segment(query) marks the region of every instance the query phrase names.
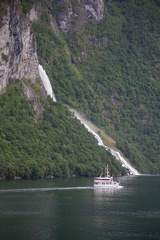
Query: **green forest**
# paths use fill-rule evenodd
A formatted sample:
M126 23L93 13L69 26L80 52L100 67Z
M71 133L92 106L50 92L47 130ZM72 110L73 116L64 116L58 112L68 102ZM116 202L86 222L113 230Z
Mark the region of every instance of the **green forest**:
M35 122L35 113L30 103L26 100L20 83L9 86L5 94L0 95L0 117L1 125L0 143L1 147L0 158L0 175L10 178L15 176L28 177L43 177L51 175L56 177L77 176L91 176L99 174L107 162L112 174L125 174L125 169L108 153L101 147L97 146L97 141L84 128L78 121L71 117L66 105L74 108L86 114L91 121L116 141L117 146L130 161L139 172L156 174L160 172L160 151L159 147L160 131L160 39L160 0L135 0L105 1L105 12L102 21L91 19L82 24L78 15L73 18L71 27L68 32L62 32L59 28L57 32L53 29L51 22L58 21L60 14L66 11L66 6L63 1L51 1L47 4L43 1L22 1L23 14L27 14L34 4L41 4L41 13L39 21L32 24L32 28L36 38L38 55L40 64L44 67L50 79L58 102L54 104L50 98L46 100L41 99L45 110L42 118ZM78 1L71 1L74 12L78 9Z
M134 165L142 173L160 173L160 154L159 150L160 128L160 124L159 120L160 114L159 107L160 85L159 81L160 75L159 59L160 53L159 41L160 31L160 5L159 1L150 1L146 0L138 1L133 1L121 1L107 2L105 5L105 17L99 22L92 20L80 28L78 19L72 24L75 24L68 33L60 33L58 37L50 27L46 28L46 23L49 23L50 19L48 15L42 15L43 22L35 23L33 26L37 40L39 56L49 76L55 90L58 101L66 103L85 112L94 123L99 126L110 136L117 141L117 146Z
M31 104L24 95L21 83L8 86L6 93L0 96L0 150L0 176L11 179L15 177L26 178L62 177L83 176L90 176L97 175L103 172L106 162L110 167L111 174L126 174L125 170L121 166L103 147L98 147L96 139L90 134L86 130L83 125L73 117L70 111L62 103L54 103L50 97L44 101L42 100L45 110L42 119L36 120L35 115L36 115Z

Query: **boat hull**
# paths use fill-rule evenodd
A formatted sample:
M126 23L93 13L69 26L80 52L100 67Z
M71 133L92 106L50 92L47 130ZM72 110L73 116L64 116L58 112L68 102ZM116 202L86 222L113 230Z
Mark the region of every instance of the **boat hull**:
M97 177L99 178L95 178L94 181L94 188L115 188L119 187L119 184L121 184L117 181L115 181L111 178L107 177L103 178L104 177Z

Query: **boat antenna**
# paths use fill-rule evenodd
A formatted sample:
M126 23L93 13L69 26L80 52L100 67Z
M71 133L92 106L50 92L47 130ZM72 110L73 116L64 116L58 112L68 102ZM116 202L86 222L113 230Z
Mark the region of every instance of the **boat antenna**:
M107 165L105 168L105 173L108 178L109 175L108 164Z

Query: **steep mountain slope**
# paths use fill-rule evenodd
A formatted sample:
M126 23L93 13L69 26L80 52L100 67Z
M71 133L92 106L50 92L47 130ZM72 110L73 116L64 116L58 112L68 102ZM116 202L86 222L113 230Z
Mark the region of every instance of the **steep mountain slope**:
M39 77L38 66L39 62L37 57L36 46L33 30L31 29L32 21L38 20L38 14L37 9L42 10L39 5L35 9L33 6L33 1L4 1L0 3L0 10L1 14L0 21L0 68L1 72L0 81L0 150L0 177L12 178L45 177L63 177L76 175L77 176L90 176L100 174L103 170L105 164L109 163L112 174L124 174L125 170L121 166L114 158L101 147L98 147L96 139L90 134L85 129L78 121L74 119L66 107L59 103L54 104L52 100L48 98L42 83ZM43 40L45 42L45 35Z
M47 72L55 92L58 102L67 104L84 112L90 119L115 140L118 146L140 172L160 173L159 139L160 135L159 112L159 98L160 88L159 79L160 75L159 58L160 50L159 45L160 27L160 2L156 0L151 1L147 0L138 1L138 0L127 1L79 0L51 0L41 1L31 0L29 1L5 1L1 6L1 31L4 26L4 15L7 20L6 6L10 6L10 12L18 11L15 19L21 19L23 24L18 25L10 23L9 30L14 29L18 33L27 31L32 38L32 44L27 44L32 51L27 50L27 54L33 53L34 59L38 59ZM4 76L0 82L1 88L5 89L8 83L12 83L17 79L21 79L24 93L33 89L29 104L33 105L36 112L36 117L30 112L32 120L45 125L45 111L55 112L54 108L60 107L58 111L64 113L63 124L54 125L61 115L57 115L55 120L50 113L47 124L55 126L52 134L60 139L59 128L67 128L67 133L76 131L67 126L68 112L59 106L53 105L48 111L45 102L46 94L38 79L38 73L34 70L39 61L28 61L28 73L35 73L34 77L20 73L21 67L17 70L18 76L11 70L10 65L12 53L8 46L1 54L1 70L8 68L11 78L5 81ZM81 166L78 175L90 175L95 174L94 155L86 158L88 149L92 148L90 144L90 140L86 142L84 131L79 140L85 143L80 151L83 151L83 157L77 157L77 151L73 158L72 164L77 161ZM23 47L15 57L17 51L13 51L15 61L14 66L21 66L24 48ZM68 165L69 160L60 145L54 151L61 155L62 160ZM36 131L35 139L42 140L39 127L33 124L32 130ZM4 109L11 107L3 105L4 98L2 94L1 112L6 120L13 114L5 116ZM13 50L18 49L17 35L11 35ZM68 167L64 175L76 174L77 167ZM70 141L69 137L64 148L69 149L72 144L77 144L81 142ZM51 157L53 151L50 147L48 159L57 162L56 157ZM7 152L3 151L2 162L8 161ZM2 130L2 142L10 145L11 142L6 142L6 136ZM112 161L111 165L115 165L118 170L111 170L122 172L119 164ZM9 150L11 156L12 151L16 153L15 143ZM45 140L52 128L46 127ZM96 167L102 169L103 158L100 152L102 159ZM95 154L101 151L94 144ZM23 77L31 79L32 84L22 78ZM26 45L21 37L20 46ZM33 161L34 155L32 149L30 156ZM28 112L26 112L24 123L28 118ZM23 25L26 20L28 25L23 29ZM81 165L82 158L87 160ZM37 45L37 54L33 47ZM34 36L37 40L34 46ZM47 157L42 156L45 162ZM14 128L18 125L15 121ZM92 169L90 173L88 168ZM4 50L4 46L0 49Z
M34 23L33 27L36 35L38 47L38 54L48 73L55 89L58 100L80 109L88 115L94 123L102 127L107 134L113 137L116 141L117 145L139 170L144 173L149 172L155 173L160 171L159 140L160 135L159 114L159 97L160 89L159 78L160 74L159 61L160 48L159 47L160 5L158 1L150 1L144 0L140 2L135 0L133 1L108 1L104 2L103 17L97 20L91 12L87 10L88 17L85 11L79 11L80 4L75 4L71 1L56 1L54 5L48 6L47 14L44 10L41 18L43 22ZM57 24L62 31L56 29ZM61 26L67 25L66 29Z
M125 173L125 171L115 159L102 147L98 147L96 139L86 131L84 127L75 119L71 115L71 114L63 104L53 103L51 98L42 101L44 110L42 119L36 120L36 113L31 104L24 95L21 83L18 83L7 87L6 93L0 96L0 149L0 176L10 178L18 177L23 178L34 177L67 177L75 175L78 176L90 176L100 174L103 170L105 164L109 163L112 174Z

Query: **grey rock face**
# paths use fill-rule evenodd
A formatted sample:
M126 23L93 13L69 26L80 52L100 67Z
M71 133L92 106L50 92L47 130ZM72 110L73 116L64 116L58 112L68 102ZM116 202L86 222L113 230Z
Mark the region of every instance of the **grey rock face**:
M104 4L103 0L82 0L82 2L84 5L85 10L88 12L88 18L90 18L90 17L98 21L99 21L103 18L104 8Z
M103 18L104 12L104 0L78 0L78 5L77 9L72 3L71 0L65 0L64 3L65 4L66 4L64 13L59 14L58 20L60 29L64 32L68 32L70 29L72 25L72 21L74 21L74 17L79 17L79 19L81 23L85 23L88 19L93 19L97 21L99 21Z
M12 7L8 7L6 15L0 18L0 93L4 90L8 83L18 79L27 78L34 82L37 76L39 76L38 69L38 59L36 51L36 45L33 33L30 26L30 21L26 18L20 17L18 12Z
M26 85L24 82L22 82L24 91L24 93L27 98L31 103L36 113L36 120L42 117L43 115L44 110L42 105L39 99L31 87Z

